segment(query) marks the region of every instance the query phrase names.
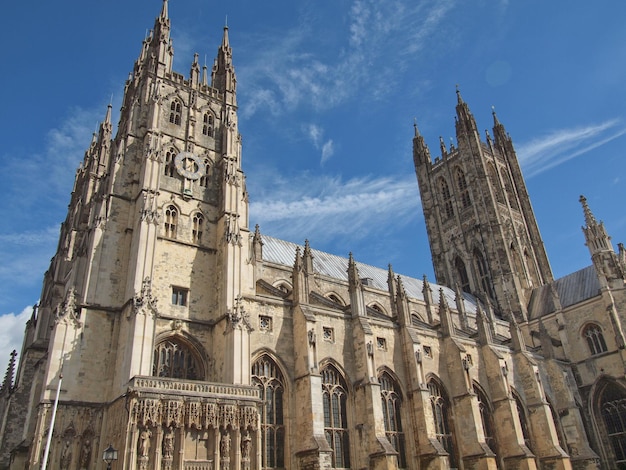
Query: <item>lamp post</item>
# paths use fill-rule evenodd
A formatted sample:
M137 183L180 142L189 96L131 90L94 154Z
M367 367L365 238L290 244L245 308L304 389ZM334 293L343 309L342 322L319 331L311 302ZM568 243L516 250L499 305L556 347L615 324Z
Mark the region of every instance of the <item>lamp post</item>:
M107 464L107 470L111 470L111 464L112 462L117 460L118 458L118 452L117 450L113 448L111 444L109 444L109 445L104 451L103 455L103 459Z

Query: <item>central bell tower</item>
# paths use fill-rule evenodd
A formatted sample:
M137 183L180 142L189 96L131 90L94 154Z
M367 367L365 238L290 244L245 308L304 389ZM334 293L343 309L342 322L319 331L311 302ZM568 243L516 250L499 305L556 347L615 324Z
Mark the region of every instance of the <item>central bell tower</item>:
M493 138L487 131L485 141L481 140L473 115L457 89L456 124L456 147L452 142L448 149L440 137L441 156L432 161L430 152L416 125L413 143L413 156L437 283L453 287L457 285L464 291L471 293L491 304L499 311L513 311L521 321L527 318L527 306L532 289L552 281L553 277L512 141L494 112Z

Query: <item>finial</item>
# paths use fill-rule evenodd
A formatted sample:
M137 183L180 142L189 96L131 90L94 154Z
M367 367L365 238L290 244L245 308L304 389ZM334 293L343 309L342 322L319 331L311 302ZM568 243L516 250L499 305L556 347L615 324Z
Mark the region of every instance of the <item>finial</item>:
M227 29L228 29L228 15L225 15L225 19L224 28Z
M587 203L586 199L582 194L579 199L579 201L582 205L585 218L585 222L588 227L597 224L597 222Z
M461 104L463 101L460 92L459 86L460 85L456 84L456 91L458 104Z
M109 103L109 107L112 107L113 95L113 94L112 92Z

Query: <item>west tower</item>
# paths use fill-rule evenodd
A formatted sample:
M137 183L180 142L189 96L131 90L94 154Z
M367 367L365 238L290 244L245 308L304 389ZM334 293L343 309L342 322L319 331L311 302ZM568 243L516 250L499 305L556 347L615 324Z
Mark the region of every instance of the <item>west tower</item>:
M241 138L238 130L235 70L226 27L211 71L200 67L196 53L187 77L172 70L173 58L168 2L164 0L153 29L146 38L125 86L117 133L114 137L110 107L78 170L66 220L62 225L58 249L45 276L40 304L28 327L20 372L32 374L32 384L20 404L26 416L6 447L27 443L14 457L13 468L38 468L45 458L65 468L92 468L109 441L115 443L126 468L169 468L188 460L203 462L237 459L229 444L255 438L258 394L250 385L250 330L244 298L254 292L252 267L249 261L248 198L241 163ZM57 388L59 401L55 424L55 435L48 456L44 450ZM219 393L211 385L194 386L181 391L175 380L194 380L222 384ZM172 449L188 449L185 456ZM202 441L202 446L182 445Z
M532 208L512 141L494 112L493 137L487 133L485 140L481 139L473 116L457 89L456 124L456 146L452 143L448 149L440 137L440 155L433 163L429 150L416 126L413 142L413 156L437 282L452 287L458 285L461 289L495 305L497 311L512 310L522 319L526 319L526 310L532 289L552 281L552 274Z

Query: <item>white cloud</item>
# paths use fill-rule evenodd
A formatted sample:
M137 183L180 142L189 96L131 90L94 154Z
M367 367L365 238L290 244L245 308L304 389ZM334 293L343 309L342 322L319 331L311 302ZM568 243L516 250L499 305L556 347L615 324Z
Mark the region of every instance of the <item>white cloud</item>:
M243 100L247 103L242 108L243 117L249 117L262 108L276 115L300 106L310 106L318 110L329 109L353 97L381 99L394 89L393 83L406 65L416 59L415 54L422 50L434 35L441 31L442 24L454 5L454 0L434 0L422 2L402 1L356 0L352 4L345 22L347 26L345 31L332 32L344 37L332 50L325 49L323 58L314 52L319 43L317 38L325 33L305 23L291 29L279 31L276 36L254 39L248 47L255 52L237 71L241 81L247 84L242 88Z
M273 176L271 181L266 181L261 187L265 189L265 194L255 191L260 202L251 202L251 219L260 225L264 233L275 234L290 240L303 240L307 237L322 242L344 237L356 240L398 229L421 214L417 186L413 178L407 177L356 178L343 182L340 177L318 176L303 174L297 177L285 178Z
M517 154L527 177L534 176L603 145L625 134L626 128L620 120L612 119L599 124L567 129L560 129L521 145L517 146Z
M22 341L26 323L30 318L32 314L32 307L29 306L24 308L19 314L11 313L0 315L0 368L8 364L11 351L16 350L19 354L21 351Z
M321 164L323 164L334 155L334 147L333 140L331 139L324 143L322 147L322 153Z

